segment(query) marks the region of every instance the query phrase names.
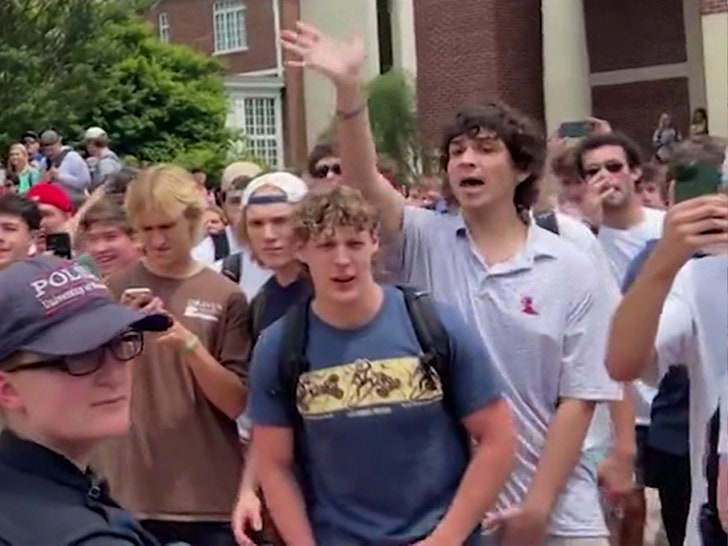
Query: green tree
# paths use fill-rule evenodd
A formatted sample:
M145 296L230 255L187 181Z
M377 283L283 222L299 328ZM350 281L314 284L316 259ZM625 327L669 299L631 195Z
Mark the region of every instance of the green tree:
M416 100L413 82L406 73L396 70L391 70L372 79L367 85L369 117L377 152L396 165L397 175L401 182L408 183L421 171L429 172L431 158L424 146L420 134L416 114ZM333 137L335 119L320 136L319 140L327 140Z
M143 17L147 2L136 0L4 0L0 5L0 112L0 146L3 150L25 130L52 127L61 132L68 142L79 142L85 128L96 125L107 130L117 152L140 160L198 163L214 172L222 167L232 135L226 128L227 104L221 64L186 47L161 43Z

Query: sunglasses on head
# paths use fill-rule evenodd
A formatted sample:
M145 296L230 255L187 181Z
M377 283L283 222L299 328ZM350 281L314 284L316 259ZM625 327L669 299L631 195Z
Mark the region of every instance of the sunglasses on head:
M110 353L113 358L119 362L128 362L142 353L144 345L143 332L131 330L120 335L98 348L82 354L22 364L3 370L7 372L14 372L35 369L56 369L74 377L80 377L93 374L104 365L106 351Z
M595 176L604 168L609 172L615 174L623 171L625 164L621 162L617 161L608 161L601 165L595 165L591 166L584 171L588 179Z
M330 171L331 172L336 175L341 175L342 173L340 164L336 163L331 165L325 164L320 166L316 168L312 174L316 178L322 179L327 177Z

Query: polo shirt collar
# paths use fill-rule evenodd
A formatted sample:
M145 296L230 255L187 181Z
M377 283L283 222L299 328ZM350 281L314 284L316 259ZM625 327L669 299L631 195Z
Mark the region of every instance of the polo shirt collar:
M559 253L558 248L559 242L557 236L537 226L533 220L531 220L528 229L527 238L525 246L520 252L507 262L498 265L493 269L502 269L498 266L502 265L509 270L513 269L530 268L536 260L543 259L553 259L557 257ZM457 214L452 216L452 230L457 238L468 238L468 230L462 215L459 211Z

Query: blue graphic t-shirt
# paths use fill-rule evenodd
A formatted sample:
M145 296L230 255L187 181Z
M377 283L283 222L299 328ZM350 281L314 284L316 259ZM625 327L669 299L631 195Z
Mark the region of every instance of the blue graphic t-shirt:
M448 509L468 463L457 422L444 406L439 382L425 381L417 356L421 351L401 294L395 287L385 287L383 306L371 322L360 328L348 330L335 329L310 312L307 356L312 368L299 379L298 406L304 420L304 468L309 515L318 546L405 545L423 539L432 531ZM481 341L456 312L438 305L438 311L450 337L453 399L459 418L463 418L500 398L501 382ZM281 320L263 332L256 345L252 360L250 414L255 425L291 426L287 403L274 394L279 385L277 359L282 333ZM477 531L467 544L477 544Z

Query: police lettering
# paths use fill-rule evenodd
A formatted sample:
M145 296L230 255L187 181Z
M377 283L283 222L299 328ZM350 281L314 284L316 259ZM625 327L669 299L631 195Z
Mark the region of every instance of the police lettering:
M75 264L71 266L54 271L46 277L31 282L30 284L35 291L35 298L42 298L47 292L48 288L53 288L57 289L65 287L70 284L74 284L78 281L87 280L96 280L92 275L80 265Z

